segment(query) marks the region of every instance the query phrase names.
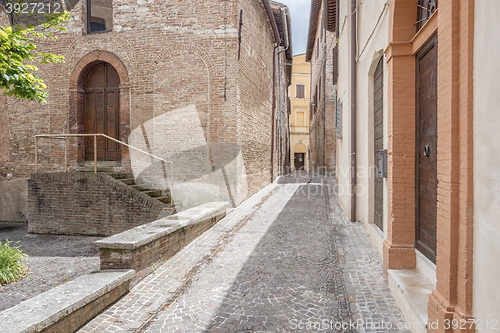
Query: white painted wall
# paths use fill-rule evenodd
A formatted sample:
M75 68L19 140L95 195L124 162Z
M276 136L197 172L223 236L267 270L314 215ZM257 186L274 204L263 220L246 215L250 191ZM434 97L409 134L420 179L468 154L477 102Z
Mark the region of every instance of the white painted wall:
M337 172L338 196L339 204L348 218L350 218L350 144L350 107L351 107L349 90L350 84L350 19L350 1L346 0L341 0L339 17L339 35L338 48L339 46L338 57L339 66L338 73L339 73L337 86L338 96L341 100L341 129L342 137L337 140Z
M389 11L385 0L358 0L358 31L357 92L357 155L358 177L356 219L367 224L373 222L373 213L374 201L373 197L374 185L373 170L374 164L373 135L373 74L377 64L388 44ZM350 0L342 0L341 6L340 20L341 34L339 40L339 57L340 67L338 88L340 96L345 96L347 100L343 100L343 138L338 143L338 178L339 188L345 191L339 191L339 202L346 215L350 216L350 175L349 171L350 165L350 48L350 16ZM384 60L384 126L384 146L387 147L387 75L386 66Z
M500 328L500 289L498 285L498 281L500 274L500 124L500 67L497 62L500 57L500 2L496 0L475 1L474 40L474 108L473 125L474 139L474 234L473 312L476 320L482 320L482 327L481 332L497 332ZM497 323L495 330L492 324L493 320Z

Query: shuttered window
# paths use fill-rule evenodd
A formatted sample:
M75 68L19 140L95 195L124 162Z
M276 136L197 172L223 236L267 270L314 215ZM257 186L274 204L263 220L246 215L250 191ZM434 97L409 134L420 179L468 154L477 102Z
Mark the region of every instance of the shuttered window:
M305 85L303 84L296 84L296 98L305 98Z

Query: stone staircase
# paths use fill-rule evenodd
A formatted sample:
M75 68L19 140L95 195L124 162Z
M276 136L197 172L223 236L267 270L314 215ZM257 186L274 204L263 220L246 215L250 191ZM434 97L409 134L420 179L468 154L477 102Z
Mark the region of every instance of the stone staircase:
M153 185L144 181L140 178L136 181L132 173L124 171L122 167L107 166L109 167L98 167L96 172L108 175L120 181L124 184L135 190L139 191L144 194L165 204L169 207L171 207L171 199L170 190L161 190L153 189ZM75 172L94 172L93 166L88 165L84 166L75 168ZM173 210L172 213L176 213Z
M140 180L138 185L136 180L131 173L121 172L108 172L107 174L127 185L130 187L143 193L170 206L171 202L170 190L163 190L151 189L153 186L150 184L144 182L140 182Z

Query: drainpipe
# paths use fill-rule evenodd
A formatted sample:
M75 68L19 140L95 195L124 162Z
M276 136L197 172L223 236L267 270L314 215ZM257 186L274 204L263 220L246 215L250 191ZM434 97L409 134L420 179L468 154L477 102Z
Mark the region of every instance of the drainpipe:
M325 11L324 16L325 21L324 26L325 27L323 35L324 35L323 42L323 71L323 87L322 91L323 99L323 120L322 118L323 126L323 155L322 153L323 161L323 170L326 176L328 174L326 166L326 108L326 102L327 98L326 93L326 81L327 83L326 77L327 55L327 40L326 35L327 35L326 31L327 23L327 7L323 7Z
M356 155L356 132L357 92L356 43L357 19L357 0L351 0L351 42L350 40L351 46L351 99L351 222L356 222L356 191L357 179L356 174L357 170Z
M285 34L284 43L286 47L282 50L278 52L278 66L279 76L278 80L279 80L278 86L279 90L279 111L280 133L280 160L279 158L280 164L279 168L280 172L280 175L283 174L283 135L282 112L283 114L282 105L282 98L281 79L282 75L281 64L281 60L280 55L288 50L289 46L288 39L288 27L285 18L284 21L284 28ZM285 11L282 7L281 11L281 15L286 18Z
M276 103L275 99L276 79L276 51L278 47L277 43L274 45L273 56L273 78L272 101L272 117L271 140L271 184L274 180L274 151L275 131L275 111Z
M279 111L280 133L280 141L279 162L279 173L281 176L283 169L283 160L282 162L283 156L283 144L282 140L283 136L282 130L283 132L282 115L282 99L281 78L282 74L281 67L281 61L280 57L281 53L282 53L288 50L288 45L286 48L278 52L278 70L279 76L278 80L279 98Z

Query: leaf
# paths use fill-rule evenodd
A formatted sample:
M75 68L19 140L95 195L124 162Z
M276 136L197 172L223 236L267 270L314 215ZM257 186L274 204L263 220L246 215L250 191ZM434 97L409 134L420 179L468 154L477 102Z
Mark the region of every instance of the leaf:
M35 74L38 70L37 64L60 63L64 62L64 57L48 52L37 52L36 39L57 39L55 33L68 30L61 25L70 19L70 13L66 11L60 14L51 14L45 16L45 20L40 27L36 28L32 25L22 25L6 26L0 27L0 89L5 90L5 95L45 103L47 95L43 90L47 88L42 79Z

